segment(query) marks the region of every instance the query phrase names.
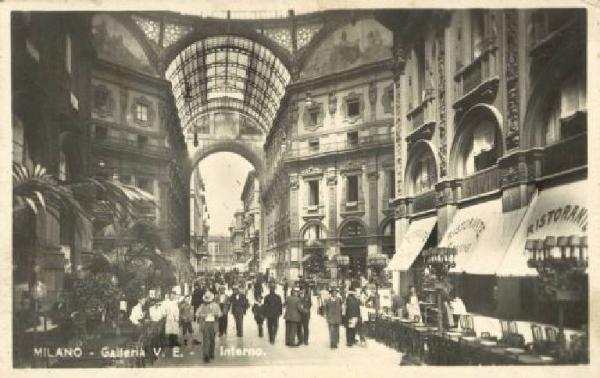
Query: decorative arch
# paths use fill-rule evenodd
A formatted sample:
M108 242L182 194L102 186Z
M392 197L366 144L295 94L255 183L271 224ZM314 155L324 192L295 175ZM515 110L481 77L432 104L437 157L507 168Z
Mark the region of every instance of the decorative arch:
M380 222L379 229L379 235L384 236L385 236L385 231L386 227L390 224L395 227L395 219L394 215L390 215L386 217Z
M367 225L362 219L358 217L353 216L347 218L342 221L338 227L337 233L338 237L342 238L342 232L349 224L353 223L357 223L361 225L365 231L365 236L369 229Z
M434 163L435 169L435 179L433 184L439 180L440 174L440 167L439 156L435 147L429 140L418 140L408 152L408 156L405 168L404 187L405 193L410 194L415 194L416 191L414 187L415 184L413 179L415 166L416 162L421 158L426 156L430 156Z
M541 136L542 128L546 126L548 114L552 107L552 103L555 98L560 95L560 87L564 80L566 78L580 70L585 78L586 66L585 59L575 59L573 55L563 49L557 49L552 57L546 60L543 66L543 70L539 74L537 79L533 85L528 98L524 120L521 135L521 143L522 147L527 148L536 147L541 145Z
M286 67L291 72L294 65L293 58L290 53L270 39L256 32L252 27L238 23L215 19L211 20L203 20L203 26L189 33L181 39L163 50L160 54L158 58L162 66L162 75L164 76L167 67L180 53L190 45L196 42L204 39L221 35L229 35L247 38L260 44L270 50Z
M449 174L453 177L461 177L465 176L465 155L473 142L473 135L477 128L484 122L489 122L494 131L494 150L499 158L505 150L504 140L502 130L503 120L499 110L490 105L480 103L470 108L461 119L458 123L450 152L449 167Z
M255 167L259 181L262 176L264 165L264 160L259 148L253 148L248 144L244 144L238 141L228 140L215 142L207 146L197 149L193 154L191 161L191 167L195 167L199 162L210 155L220 152L230 152L238 154L250 162Z
M324 238L322 234L320 239L324 239L328 237L329 235L328 231L325 225L319 220L314 219L306 222L304 224L300 229L299 234L301 238L303 238L305 233L310 227L315 226L319 226L324 234L326 234Z

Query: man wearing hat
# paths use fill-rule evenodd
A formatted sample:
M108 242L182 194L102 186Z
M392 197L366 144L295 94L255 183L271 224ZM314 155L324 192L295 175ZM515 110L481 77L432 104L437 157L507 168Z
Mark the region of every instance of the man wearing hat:
M350 290L347 297L346 302L346 342L349 347L353 346L356 342L355 338L357 329L360 325L361 314L360 313L360 302L355 291L354 290Z
M285 304L286 309L284 317L286 324L286 346L298 346L300 341L302 340L301 329L300 330L301 320L302 304L301 300L298 296L298 287L292 288L290 296L286 297ZM296 341L296 336L298 336L298 344Z
M275 283L271 283L269 286L270 293L265 296L264 301L263 308L264 314L267 320L267 324L269 339L270 344L274 344L278 328L278 320L282 313L282 301L280 296L275 293L276 285Z
M339 341L339 328L342 321L342 300L339 296L337 287L334 286L330 288L330 296L325 299L324 308L324 313L328 324L330 340L330 347L333 349L337 348Z
M208 363L212 359L214 359L215 343L215 336L217 325L217 320L222 314L219 305L214 302L214 294L207 290L203 296L203 304L200 305L196 313L196 317L198 320L202 334L203 354L204 362Z
M243 337L243 318L249 306L248 300L245 295L239 292L239 286L234 284L233 289L233 293L230 298L231 312L233 316L235 321L237 337Z

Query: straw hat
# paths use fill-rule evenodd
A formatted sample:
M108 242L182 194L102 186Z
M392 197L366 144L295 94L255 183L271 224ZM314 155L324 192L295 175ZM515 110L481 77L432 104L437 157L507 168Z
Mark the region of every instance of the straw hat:
M214 300L214 296L212 292L207 290L203 296L203 301L206 302L212 302Z

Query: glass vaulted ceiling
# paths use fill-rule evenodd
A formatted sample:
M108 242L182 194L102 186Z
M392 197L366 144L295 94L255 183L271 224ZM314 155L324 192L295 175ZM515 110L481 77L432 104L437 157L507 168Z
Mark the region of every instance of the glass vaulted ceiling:
M192 125L197 124L202 116L216 111L228 110L238 112L252 119L260 125L266 132L271 126L290 78L288 70L272 52L258 43L243 37L226 35L207 38L190 45L179 54L167 68L166 75L171 83L182 125L185 131Z

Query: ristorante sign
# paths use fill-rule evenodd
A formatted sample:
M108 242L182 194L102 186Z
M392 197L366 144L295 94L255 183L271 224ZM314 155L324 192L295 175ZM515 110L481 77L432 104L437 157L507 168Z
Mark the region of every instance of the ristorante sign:
M587 232L588 214L587 207L573 204L569 204L553 209L549 210L541 214L528 225L527 230L528 236L543 230L543 229L553 225L558 226L558 223L569 223L578 227L583 232Z

